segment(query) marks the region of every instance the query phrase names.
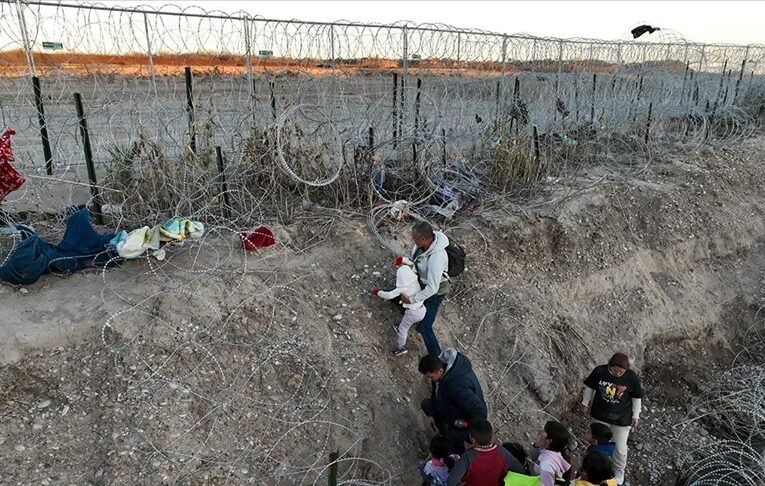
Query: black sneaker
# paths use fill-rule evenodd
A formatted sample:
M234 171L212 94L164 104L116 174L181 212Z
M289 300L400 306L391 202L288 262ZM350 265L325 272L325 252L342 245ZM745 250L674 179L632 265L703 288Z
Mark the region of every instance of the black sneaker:
M394 356L397 356L402 355L407 353L409 351L404 347L395 347L392 352L391 354Z

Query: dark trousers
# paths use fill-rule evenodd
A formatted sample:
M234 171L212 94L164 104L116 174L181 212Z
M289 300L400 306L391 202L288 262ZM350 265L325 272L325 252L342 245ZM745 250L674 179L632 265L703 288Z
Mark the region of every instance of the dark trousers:
M433 354L440 355L441 349L437 338L433 330L433 326L436 319L439 308L445 296L443 295L433 295L424 301L424 305L426 309L426 314L422 321L416 326L416 330L420 333L429 354Z
M421 408L425 415L434 419L439 435L446 438L450 448L450 453L461 455L465 452L464 444L469 438L467 429L462 430L456 428L451 424L445 423L437 417L434 405L432 399L424 399L421 403Z

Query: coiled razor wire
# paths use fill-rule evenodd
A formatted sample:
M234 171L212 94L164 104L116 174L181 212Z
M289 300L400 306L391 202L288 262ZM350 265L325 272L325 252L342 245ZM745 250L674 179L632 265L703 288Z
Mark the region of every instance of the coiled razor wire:
M390 234L405 213L416 219L429 219L435 209L460 208L472 201L493 203L508 195L547 201L547 187L569 180L589 187L605 179L638 175L666 155L734 146L761 131L765 115L765 47L701 44L665 37L626 41L545 38L404 22L389 25L272 20L246 14L173 7L130 9L93 4L33 3L0 0L0 126L16 128L16 166L28 176L26 185L3 201L3 226L25 221L49 241L60 238L73 207L92 203L73 93L83 95L107 229L132 229L181 215L206 223L205 238L169 245L163 262L148 256L101 275L103 308L115 309L102 326L102 339L127 390L119 399L138 409L126 439L137 452L137 475L150 483L161 466L175 485L189 482L318 484L326 480L328 453L339 451L340 484L399 484L410 471L397 471L386 461L365 457L352 403L333 404L333 389L347 377L308 343L321 340L333 354L333 338L351 339L347 329L325 326L303 335L316 318L298 315L291 304L306 297L300 285L312 270L297 271L290 261L320 243L347 214L367 214L370 233L392 254L406 251ZM546 373L532 356L561 351L562 331L553 325L537 328L546 349L528 349L509 287L468 283L458 294L477 290L495 296L486 313L455 340L470 350L486 332L488 315L517 331L505 359L477 362L492 380L486 395L501 424L521 419L512 407L528 389L543 398L542 415L561 389L535 390ZM714 465L698 468L687 484L741 484L730 465L745 464L750 478L759 470L750 439L763 437L754 394L742 403L733 395L716 395L716 421L758 420L714 456ZM302 225L311 236L276 234L284 249L253 254L243 252L238 234L262 224L273 226ZM52 174L47 174L30 75L39 76L52 155ZM20 238L11 230L0 236L0 261L5 261ZM501 386L503 378L518 375L523 381L510 392ZM42 41L60 40L63 50L42 51ZM191 67L191 87L184 80L185 66Z
M14 2L0 1L0 50L7 53L0 62L0 91L4 96L0 124L18 129L15 145L19 168L30 177L25 188L4 202L10 212L34 210L56 216L63 224L65 207L91 203L76 114L71 100L74 91L82 94L89 123L98 179L109 210L124 225L140 225L181 213L208 222L230 222L235 227L268 214L279 217L298 199L337 209L371 207L369 192L388 204L404 198L414 207L429 203L437 193L457 192L470 199L487 198L499 193L527 196L543 192L548 182L587 176L594 167L611 169L615 173L639 173L663 154L737 145L760 129L765 118L764 47L696 44L665 33L635 41L571 40L504 34L432 24L316 23L265 19L240 12L230 14L193 8L126 9L95 4L24 3L20 16ZM54 174L46 174L29 74L40 76ZM47 52L38 50L45 39L60 39L64 50ZM192 68L191 112L183 76L184 65ZM222 148L222 171L216 159L215 146Z
M765 476L765 457L761 448L756 448L744 442L721 440L701 447L694 451L693 457L698 458L684 466L676 485L680 486L756 486L761 485Z
M756 323L744 334L745 349L736 357L736 361L746 357L752 364L738 364L722 373L715 379L703 385L701 396L694 399L690 407L687 420L680 424L684 435L696 433L688 426L693 424L701 425L711 433L715 441L685 453L677 486L736 485L760 485L765 477L765 365L761 365L763 356L763 320L756 317Z
M276 127L276 140L277 158L282 169L295 180L312 187L322 187L333 183L340 175L343 168L342 155L342 148L337 135L331 130L334 128L332 120L320 111L316 110L319 119L312 120L319 125L312 133L306 134L308 139L317 138L322 139L321 150L316 154L292 153L288 154L292 160L320 166L331 165L336 166L325 179L307 180L298 175L291 167L285 156L285 146L289 146L294 143L301 144L303 133L285 134L287 120L299 114L303 114L309 108L303 105L299 105L291 110L283 113L280 117ZM323 129L329 129L330 133L324 137L317 137L317 132ZM330 164L324 164L326 158Z

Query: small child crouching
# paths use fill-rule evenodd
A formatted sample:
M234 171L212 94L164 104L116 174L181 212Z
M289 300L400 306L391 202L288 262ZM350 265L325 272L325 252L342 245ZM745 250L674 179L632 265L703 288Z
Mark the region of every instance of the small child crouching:
M431 439L430 446L430 453L432 457L426 462L420 468L423 479L423 485L430 486L447 486L449 473L459 459L459 456L455 454L449 454L450 448L449 442L442 436L436 435Z
M593 422L590 426L590 435L587 439L591 445L588 447L587 452L594 451L600 452L610 459L613 455L616 445L612 440L613 434L609 426L605 424L597 422Z

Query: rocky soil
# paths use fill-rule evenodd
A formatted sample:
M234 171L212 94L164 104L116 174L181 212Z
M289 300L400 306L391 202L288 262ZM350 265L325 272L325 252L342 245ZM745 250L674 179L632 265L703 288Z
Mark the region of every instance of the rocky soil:
M312 484L326 482L329 453L339 452L339 476L347 484L416 484L418 462L425 458L428 438L418 406L428 389L415 367L424 349L418 335L411 334L409 355L390 357L397 312L391 304L369 297L370 288L393 286L392 255L369 233L362 215L312 209L288 221L271 222L280 244L260 252L244 255L227 229L213 228L204 240L172 248L164 262L143 259L106 272L86 272L65 278L48 276L29 288L0 287L0 343L4 365L0 369L0 484ZM481 379L499 439L529 442L548 417L560 418L583 438L584 420L573 412L586 373L617 350L630 354L648 389L642 425L632 438L629 484L675 484L683 452L713 438L701 423L685 424L693 397L703 392L704 383L729 365L763 301L765 192L759 178L765 155L765 140L759 137L733 150L683 154L657 160L642 174L625 178L593 170L572 187L556 187L535 201L482 201L442 226L469 251L468 268L443 307L436 329L441 341L469 355ZM383 237L404 248L410 223L387 221L380 230Z

